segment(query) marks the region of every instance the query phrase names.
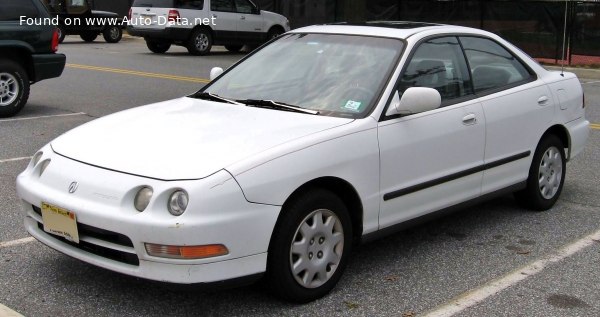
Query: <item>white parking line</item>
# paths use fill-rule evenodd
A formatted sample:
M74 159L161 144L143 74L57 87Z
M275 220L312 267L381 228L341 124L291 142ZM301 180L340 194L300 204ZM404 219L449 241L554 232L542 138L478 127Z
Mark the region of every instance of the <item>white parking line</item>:
M10 247L13 246L29 243L35 241L35 238L31 237L26 237L28 238L23 238L21 239L4 242L0 242L0 248Z
M0 317L24 317L24 316L15 311L14 311L7 307L1 304L0 305Z
M77 113L60 114L54 115L39 116L33 117L24 117L20 118L4 119L0 120L0 122L16 121L31 120L48 118L57 117L77 116L80 115L85 115L87 114L83 112L79 112Z
M450 301L424 314L427 317L443 317L452 316L482 302L489 297L494 295L530 277L539 273L552 264L560 261L571 256L580 251L596 243L600 242L600 230L595 232L562 248L555 253L527 265L497 279L491 281L483 285L476 289L469 291Z
M588 82L584 82L581 84L589 84L600 83L600 81L592 81Z
M16 158L4 159L0 160L0 163L12 162L17 161L25 160L29 160L33 157L30 156L28 157L20 157Z

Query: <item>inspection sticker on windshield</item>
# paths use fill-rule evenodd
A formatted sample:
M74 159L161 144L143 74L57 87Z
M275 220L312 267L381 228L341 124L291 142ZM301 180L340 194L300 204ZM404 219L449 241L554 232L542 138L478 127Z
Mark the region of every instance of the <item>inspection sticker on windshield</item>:
M359 112L361 111L360 107L361 109L362 102L361 102L350 100L349 99L343 107L345 109L350 110L355 112Z

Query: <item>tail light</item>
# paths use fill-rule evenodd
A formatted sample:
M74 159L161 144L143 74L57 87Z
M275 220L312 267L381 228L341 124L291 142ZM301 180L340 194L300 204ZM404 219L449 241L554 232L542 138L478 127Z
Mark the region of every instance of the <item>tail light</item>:
M180 15L178 10L170 10L168 14L168 21L171 22L176 22L180 20Z
M51 47L51 51L55 53L58 49L59 41L59 30L56 28L55 28L52 35Z
M131 21L132 13L132 9L130 8L128 12L128 21Z

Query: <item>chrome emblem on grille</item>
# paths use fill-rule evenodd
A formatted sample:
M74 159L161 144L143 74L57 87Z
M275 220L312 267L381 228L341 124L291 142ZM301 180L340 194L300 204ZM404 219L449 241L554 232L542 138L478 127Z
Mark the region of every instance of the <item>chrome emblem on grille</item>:
M69 185L68 192L72 194L73 193L77 190L78 186L78 182L74 181L76 182L73 182Z

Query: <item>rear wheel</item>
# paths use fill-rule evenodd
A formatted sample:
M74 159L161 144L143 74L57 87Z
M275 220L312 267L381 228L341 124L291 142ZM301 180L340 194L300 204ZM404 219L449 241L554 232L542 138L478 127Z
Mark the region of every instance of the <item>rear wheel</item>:
M95 33L85 32L87 33L83 33L80 35L81 39L85 41L86 42L93 42L98 36L99 35Z
M243 45L225 45L225 47L228 51L236 53L238 52L242 49Z
M116 26L108 26L103 32L103 36L106 42L109 43L118 43L122 38L122 30L120 27Z
M0 117L9 117L18 113L26 104L29 96L30 86L28 75L22 67L15 62L8 60L0 60Z
M547 135L539 144L534 155L527 181L527 186L525 189L515 193L515 197L520 204L527 208L538 211L544 211L550 209L557 201L562 191L566 172L566 164L564 144L556 135Z
M209 53L212 47L212 36L209 30L202 28L198 28L192 32L191 36L188 41L187 46L188 52L193 55L205 55Z
M146 40L146 44L149 50L154 53L161 54L162 54L166 52L170 49L171 45L171 43L159 41Z
M308 302L319 298L327 294L337 284L346 266L352 243L352 227L350 218L346 207L339 197L329 191L322 189L313 189L286 205L274 231L269 249L267 275L269 283L276 295L295 302Z
M270 29L267 35L267 39L270 40L277 37L285 32L284 31L282 28L278 27L275 26Z

